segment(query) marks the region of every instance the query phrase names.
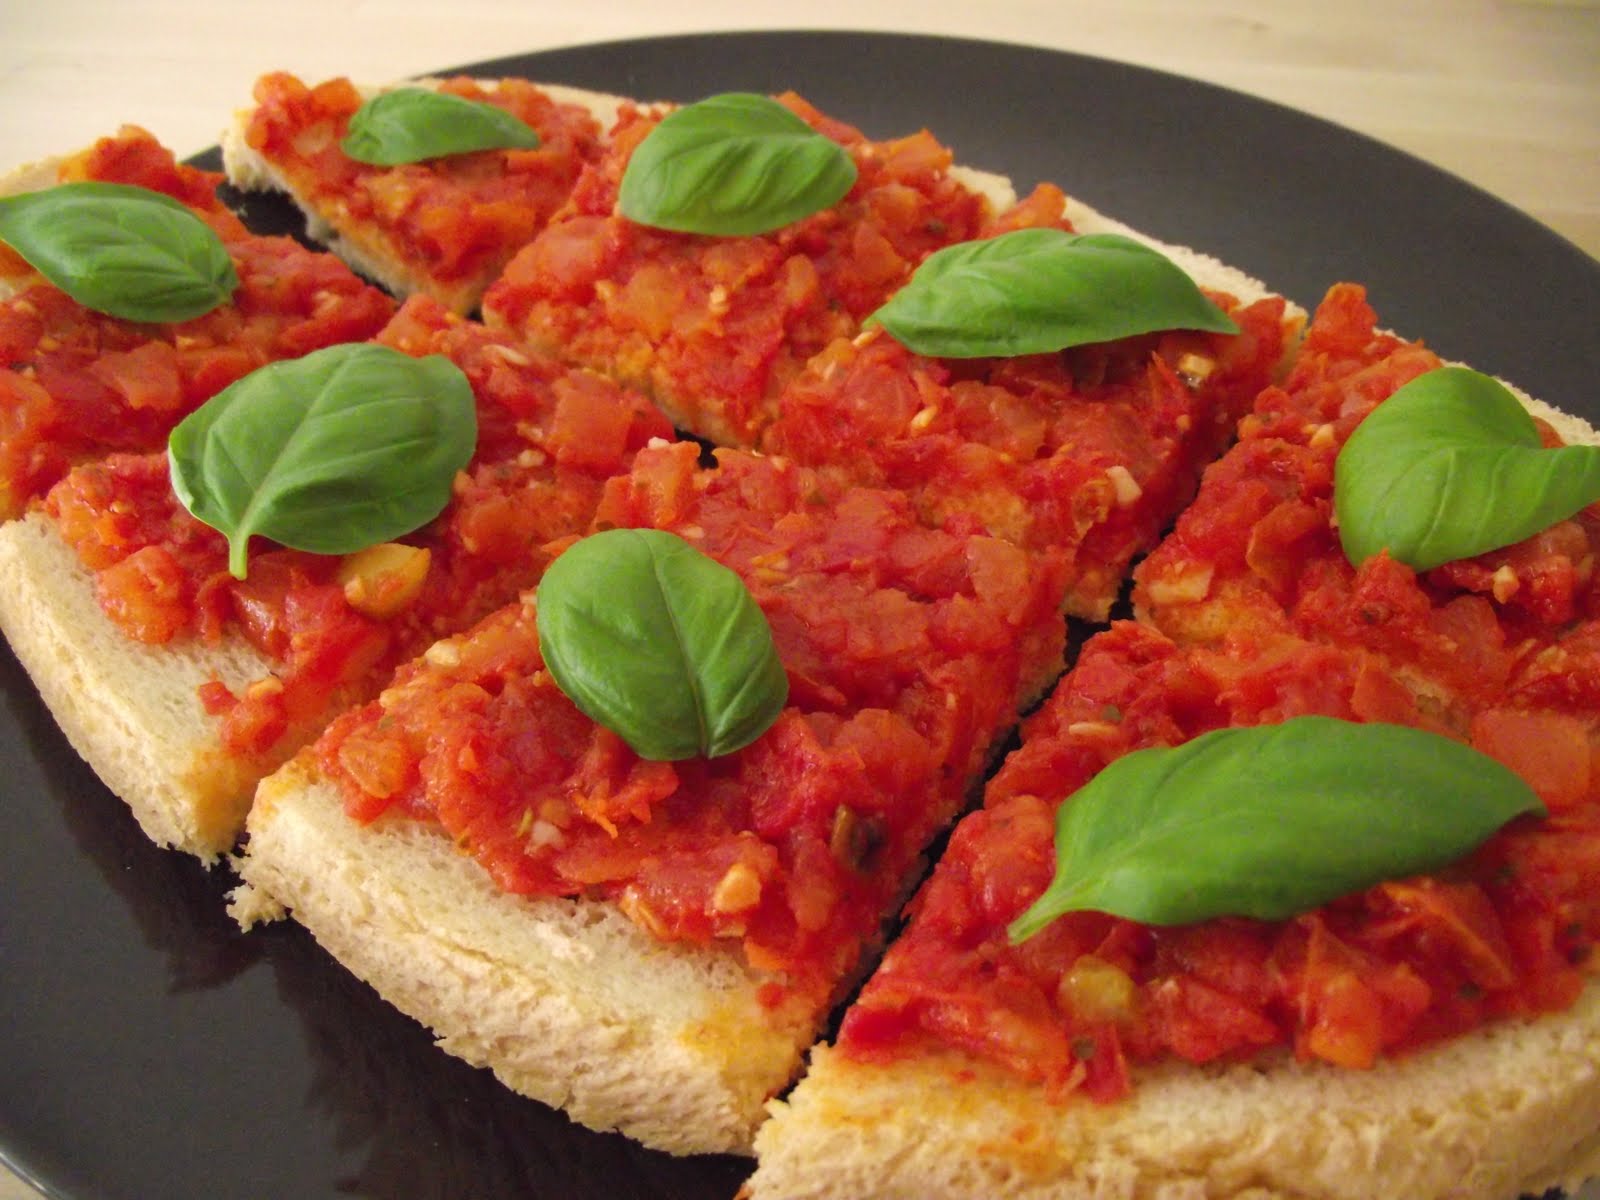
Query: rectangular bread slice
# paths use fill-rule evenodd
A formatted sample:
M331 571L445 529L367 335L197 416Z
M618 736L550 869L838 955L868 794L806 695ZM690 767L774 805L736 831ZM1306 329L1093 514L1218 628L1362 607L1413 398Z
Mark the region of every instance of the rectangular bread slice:
M1081 234L1117 234L1147 244L1186 272L1236 328L1232 333L1168 330L1027 356L942 358L913 352L878 326L833 341L778 392L760 448L846 479L904 490L930 526L952 519L977 519L988 532L1030 550L1052 548L1073 562L1064 608L1072 616L1104 622L1136 556L1149 549L1196 489L1201 472L1231 442L1236 422L1287 367L1306 314L1243 273L1196 253L1150 239L1068 198L1064 214Z

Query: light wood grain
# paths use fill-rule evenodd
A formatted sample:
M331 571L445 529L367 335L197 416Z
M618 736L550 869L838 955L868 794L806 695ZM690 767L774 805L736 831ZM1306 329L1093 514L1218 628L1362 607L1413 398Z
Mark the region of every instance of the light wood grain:
M208 145L258 73L280 67L318 78L340 73L380 80L507 53L647 34L796 25L948 33L1069 49L1173 71L1278 101L1364 132L1450 170L1529 213L1600 258L1600 3L1490 3L1483 0L1346 0L1338 4L1259 0L998 0L983 4L897 0L864 7L858 0L811 0L801 8L771 0L684 0L669 11L656 0L619 0L603 5L520 4L493 0L369 0L343 4L280 0L273 6L177 0L106 4L80 0L3 0L10 13L0 48L1 163L16 163L84 143L127 120L142 124L185 152Z
M184 154L207 147L261 72L282 67L316 79L337 74L384 80L506 54L643 35L714 30L808 27L943 33L1071 50L1171 71L1253 94L1335 121L1439 165L1522 209L1600 259L1600 0L1341 0L986 0L897 0L867 5L858 0L809 0L803 5L766 0L625 0L586 4L472 0L275 0L270 4L237 0L0 0L0 169L80 146L128 121L142 124ZM0 1200L25 1200L34 1193L0 1169Z

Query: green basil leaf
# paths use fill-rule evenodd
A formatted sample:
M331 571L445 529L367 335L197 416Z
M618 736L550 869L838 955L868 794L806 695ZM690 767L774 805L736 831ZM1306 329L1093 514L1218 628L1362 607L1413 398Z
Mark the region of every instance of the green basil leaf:
M854 162L842 146L816 131L779 102L757 94L731 93L712 97L669 113L633 151L620 184L618 211L636 223L673 231L726 236L754 235L774 230L834 205L852 188L858 174Z
M178 322L201 316L228 300L239 283L233 262L217 234L186 206L162 193L130 185L84 181L0 199L0 237L51 283L88 309L136 322Z
M348 157L370 165L392 166L488 149L534 149L540 144L537 132L510 112L490 104L421 88L403 88L378 94L364 103L352 117L340 147Z
M248 538L259 534L291 548L326 554L349 553L411 532L438 515L450 498L453 479L474 453L477 433L476 405L471 388L461 369L440 355L417 359L374 343L340 345L263 367L224 389L174 428L168 442L173 489L192 515L229 537L231 574L245 578Z
M1229 915L1279 921L1383 881L1435 870L1465 855L1519 814L1545 811L1532 789L1508 767L1454 740L1411 728L1304 716L1277 725L1214 731L1175 747L1140 750L1118 759L1063 804L1056 818L1057 873L1048 890L1009 927L1014 942L1030 937L1062 913L1086 909L1154 925L1184 924Z
M1355 429L1335 461L1335 509L1343 549L1354 565L1385 549L1394 558L1420 571L1522 541L1600 499L1600 446L1543 447L1532 418L1509 390L1495 379L1463 367L1444 367L1409 381L1378 406Z
M587 716L621 736L642 758L663 761L727 754L752 742L774 722L787 701L787 678L775 649L769 624L739 576L673 534L651 529L620 529L594 534L576 543L552 562L537 591L540 650L557 685Z
M869 317L915 353L947 358L1008 357L1048 352L1176 328L1237 334L1238 326L1170 259L1134 239L1114 234L1070 234L1057 229L1031 228L945 247L926 258L906 284Z

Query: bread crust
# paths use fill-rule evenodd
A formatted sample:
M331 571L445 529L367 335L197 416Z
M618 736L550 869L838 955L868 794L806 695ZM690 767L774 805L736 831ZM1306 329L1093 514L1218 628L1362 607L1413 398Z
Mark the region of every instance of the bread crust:
M1574 1009L1528 1022L1499 1024L1363 1072L1297 1062L1285 1056L1247 1065L1201 1068L1171 1063L1139 1072L1130 1099L1105 1107L1075 1096L1058 1103L998 1068L949 1055L878 1065L853 1062L826 1045L813 1050L808 1073L757 1136L758 1168L749 1185L750 1200L980 1196L1003 1200L1365 1200L1381 1196L1425 1200L1506 1200L1553 1185L1575 1188L1594 1169L1600 1125L1600 983L1591 983Z
M341 258L350 267L401 298L420 292L430 294L455 312L464 315L474 310L491 278L469 278L446 284L430 279L423 265L395 254L381 231L358 221L347 220L319 208L294 188L289 180L245 140L254 109L249 107L238 109L220 135L224 171L230 184L243 191L272 191L284 194L304 216L307 236ZM565 86L538 84L554 101L586 107L605 131L611 128L625 99L616 96ZM365 98L401 86L436 88L444 81L436 78L421 78L383 87L365 86L359 89ZM498 81L478 81L485 90L494 91Z
M616 1129L652 1147L677 1154L748 1151L765 1102L793 1076L820 1018L809 1005L767 1008L756 997L764 978L727 951L659 942L607 902L511 896L434 825L388 817L364 827L346 816L339 793L303 754L262 784L249 820L246 852L236 864L249 889L238 900L247 916L263 894L287 907L334 957L400 1009L430 1027L443 1050L490 1070L514 1090L566 1111L575 1121L600 1130Z
M271 666L241 638L214 647L197 642L149 645L130 640L100 609L93 577L45 514L34 513L0 527L0 628L70 742L113 792L126 802L146 834L157 844L179 848L210 862L232 846L243 821L255 780L272 764L227 755L216 741L196 693L201 684L216 677L234 689L267 675Z

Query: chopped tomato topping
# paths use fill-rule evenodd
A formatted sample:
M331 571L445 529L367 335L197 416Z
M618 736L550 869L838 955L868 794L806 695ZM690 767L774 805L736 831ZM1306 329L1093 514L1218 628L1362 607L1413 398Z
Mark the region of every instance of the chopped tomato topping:
M187 203L221 236L241 281L230 302L200 317L174 324L137 324L89 311L35 276L17 295L0 303L0 519L15 517L79 461L114 451L144 452L163 448L171 427L218 391L261 365L338 343L373 336L393 312L393 303L378 290L363 283L334 257L308 251L289 238L256 238L214 196L222 176L179 164L148 133L130 126L62 165L62 180L89 179L146 186Z
M597 155L601 129L582 106L558 103L526 80L504 79L489 85L463 77L443 80L440 91L504 109L531 126L541 138L537 149L487 150L390 167L369 166L347 156L339 146L364 96L342 77L311 86L281 71L259 79L246 139L335 229L360 244L381 246L383 256L413 267L421 276L418 285L458 309L470 308L476 296L518 248L530 241L564 202L583 165Z
M770 729L747 748L724 757L663 763L641 761L618 736L581 716L542 667L533 601L505 609L404 669L378 702L338 720L318 745L319 762L343 785L349 811L361 821L396 816L435 821L483 863L501 886L518 893L607 896L652 934L670 940L725 940L741 947L748 962L814 999L826 995L869 938L927 842L958 807L1025 691L1035 688L1061 654L1060 566L974 532L930 531L891 493L833 489L809 472L769 458L722 450L715 470L698 466L698 447L680 442L642 450L630 475L611 481L595 525L670 529L740 574L766 615L790 681L789 705Z
M1590 511L1503 551L1419 575L1382 554L1353 569L1331 528L1333 458L1355 425L1398 386L1437 362L1428 352L1380 332L1358 289L1339 287L1317 312L1298 363L1281 387L1267 388L1241 426L1241 442L1213 467L1173 533L1136 572L1135 600L1148 622L1120 624L1092 639L1047 704L1024 725L1022 742L989 785L984 809L958 826L935 872L911 905L913 919L845 1019L838 1042L847 1055L878 1061L944 1044L1002 1065L1057 1093L1079 1090L1100 1100L1127 1094L1141 1062L1246 1058L1269 1046L1289 1047L1298 1057L1358 1069L1502 1018L1560 1011L1582 991L1600 921L1600 625L1590 581L1600 543ZM1175 745L1213 729L1278 722L1306 713L1407 724L1466 741L1520 773L1546 803L1548 816L1519 818L1439 876L1390 881L1280 923L1226 919L1155 929L1085 911L1063 915L1026 943L1011 945L1005 929L1049 884L1054 869L1053 810L1113 759L1142 747ZM1114 1036L1123 1067L1098 1084L1090 1069Z
M96 571L101 607L131 638L160 644L187 636L213 641L235 630L277 665L274 677L225 700L207 684L206 707L221 718L221 741L236 754L280 756L321 723L332 703L372 696L397 663L500 606L537 581L553 552L549 545L587 529L609 476L623 470L640 447L672 430L647 401L595 376L578 375L514 346L422 297L406 303L377 340L412 355L446 354L466 373L478 402L479 443L444 513L404 541L427 555L407 558L413 570L398 601L376 604L370 589L352 585L351 570L362 572L359 556L320 556L256 543L244 581L229 575L226 539L187 514L172 491L165 454L117 455L77 468L51 490L44 505L86 566Z
M788 93L779 100L850 153L859 173L851 192L834 207L761 236L712 238L647 229L615 214L618 187L632 149L659 123L661 113L626 107L605 156L586 168L560 217L513 259L483 300L486 318L548 350L609 373L652 394L681 425L720 444L749 446L772 414L773 399L811 356L837 338L854 336L861 322L936 248L999 231L984 199L951 176L951 153L925 132L887 142L870 142L857 130L823 115L800 97ZM1044 188L1003 219L1007 226L1062 223L1063 195Z
M1244 332L1236 336L1172 333L1018 359L932 360L916 356L883 334L832 342L778 397L775 416L760 445L843 480L907 491L924 520L935 525L959 513L976 516L992 534L1028 548L1064 550L1077 562L1067 608L1077 615L1103 620L1134 555L1149 547L1180 505L1192 495L1203 466L1221 450L1238 418L1273 377L1284 352L1284 304L1274 297L1246 307L1219 295ZM1210 365L1203 379L1192 384L1179 376L1176 364L1197 359Z

